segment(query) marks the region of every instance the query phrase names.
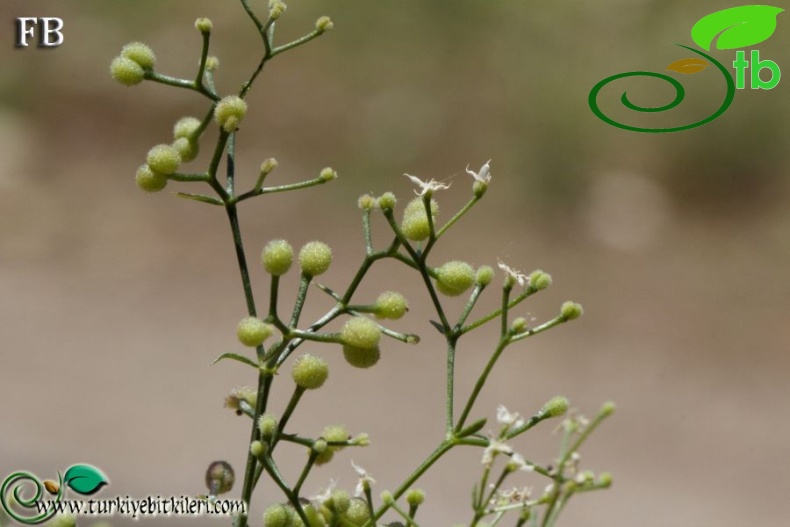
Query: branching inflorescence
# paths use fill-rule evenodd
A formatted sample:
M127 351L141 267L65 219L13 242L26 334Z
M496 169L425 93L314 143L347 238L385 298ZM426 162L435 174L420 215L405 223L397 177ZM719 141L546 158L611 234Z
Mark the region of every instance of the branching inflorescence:
M515 451L508 442L547 419L566 415L569 401L562 397L553 398L527 419L500 406L497 410L498 433L483 434L487 419L472 417L475 403L499 358L510 345L577 318L583 313L580 304L564 302L555 318L534 326L523 318L511 318L511 311L533 295L552 285L550 275L538 269L526 276L499 261L504 276L500 307L475 319L472 315L477 301L494 279L495 269L486 265L476 269L464 261L454 260L436 266L429 261L434 248L444 235L483 198L491 181L490 160L477 171L465 169L472 178L472 197L448 221L439 225L439 207L434 195L450 185L405 174L416 185L415 194L396 217L397 199L392 193L359 198L366 255L345 289L330 288L314 281L332 265L332 250L319 240L305 244L296 256L288 241L275 238L262 249L261 264L270 276L268 310L259 314L249 275L246 253L237 214L238 203L253 197L321 185L337 178L335 170L326 167L312 180L267 187L266 179L279 165L273 157L264 161L252 189L237 191L235 168L235 135L248 110L247 96L268 61L327 32L334 26L328 17L319 17L312 32L292 42L277 46L274 37L275 23L287 9L282 0L270 0L267 19L259 18L246 0L240 2L263 40L262 59L235 95L219 96L213 78L220 61L209 55L212 22L199 18L194 25L202 36L202 49L194 80L171 77L155 71L155 54L143 43L130 43L111 64L111 75L122 84L134 85L146 80L197 92L209 100L204 117L184 117L175 124L172 143L154 146L135 175L138 186L149 193L162 190L171 181L207 185L209 194L178 192L177 196L224 208L230 225L248 313L237 325L238 340L255 354L224 353L214 361L233 360L252 368L257 376L257 388L234 388L225 405L252 419L248 456L242 479L241 498L248 507L257 484L264 473L283 493L264 510L263 527L309 526L352 527L418 525L416 515L426 496L412 485L451 449L460 446L479 447L482 452L482 473L473 488L470 526L497 525L511 511L515 526L553 526L571 495L610 486L611 476L579 470L579 448L601 421L613 412L615 406L608 402L591 422L574 413L562 423L561 450L553 466L531 462ZM395 490L382 492L377 501L372 494L373 477L362 467L352 466L360 478L353 495L331 485L318 496L306 497L302 489L313 467L330 462L335 453L345 448L368 446L368 434L351 435L342 425L327 426L317 438L288 433L288 423L306 392L320 388L328 377L328 364L319 354L295 354L305 344L340 346L347 363L356 368L369 368L378 363L384 338L417 345L419 337L390 330L385 321L402 318L408 310L408 301L397 291L383 291L373 304L356 304L354 295L374 265L386 259L397 260L417 274L427 292L436 315L432 323L446 341L445 434L436 448ZM456 349L463 336L490 323L498 328L498 342L469 394L457 400L454 390ZM285 481L274 455L280 442L308 448L308 456L297 482ZM311 283L334 300L334 306L320 318L306 325L300 320ZM281 415L272 413L271 394L276 372L289 367L295 388ZM206 479L211 498L232 488L236 476L229 464L219 461L210 465ZM200 142L214 120L218 135L207 169L195 173L181 170L184 164L197 158ZM301 278L293 307L285 311L278 303L281 277L292 268L296 258ZM534 496L529 488L505 487L521 471L533 472L550 480L546 489ZM380 215L392 231L384 245L374 244L370 221ZM458 318L452 318L445 308L445 297L466 298ZM255 525L244 512L233 519L236 527ZM338 333L324 330L336 318L343 322ZM224 178L218 173L223 156L226 160ZM396 521L383 519L385 515L401 517ZM456 403L462 401L460 414L455 413Z

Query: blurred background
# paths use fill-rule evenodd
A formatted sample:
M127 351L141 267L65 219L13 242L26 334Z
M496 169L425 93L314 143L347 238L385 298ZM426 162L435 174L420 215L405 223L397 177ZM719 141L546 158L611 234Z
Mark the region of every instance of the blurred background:
M336 261L321 282L338 289L348 283L363 255L357 196L394 191L404 204L413 191L403 172L453 183L450 190L437 194L445 220L471 195L471 178L462 171L491 159L492 183L484 200L438 246L432 263L455 259L496 266L497 258L520 270L545 269L555 284L513 313L549 320L565 299L580 301L586 309L584 318L509 348L473 412L493 419L497 403L529 416L554 395L564 394L581 413L593 417L604 400L616 401L619 412L589 440L581 455L584 468L615 474L611 490L574 497L560 524L594 526L779 526L787 523L790 374L790 208L788 126L790 87L785 80L772 90L739 90L729 111L709 125L675 134L640 134L611 127L595 117L586 103L590 88L606 76L633 70L663 71L667 64L691 55L672 43L692 44L689 28L704 15L733 5L724 1L630 0L527 2L357 2L293 2L277 26L279 43L308 33L319 15L331 15L336 29L318 40L269 63L249 99L250 109L238 139L238 185L251 187L261 161L273 155L281 164L267 182L281 184L312 178L326 165L341 175L331 185L244 202L241 219L259 305L263 306L269 281L257 262L260 249L270 238L287 238L295 247L316 238L333 246ZM232 387L256 382L248 370L234 362L207 366L221 351L240 351L234 325L246 313L227 222L220 209L174 198L174 190L197 191L195 187L171 183L163 193L147 196L134 185L134 172L152 145L171 140L171 124L184 115L203 116L207 103L194 93L149 83L126 89L108 76L109 61L131 40L143 40L157 52L159 72L191 78L201 49L194 18L207 15L215 22L211 52L222 61L216 78L220 93L234 93L260 59L260 40L237 2L202 1L4 1L0 7L0 347L0 476L25 468L45 479L79 461L100 467L112 482L99 496L203 494L205 467L218 458L231 462L241 480L250 423L222 406ZM383 288L400 290L411 300L411 313L392 327L422 335L419 347L387 342L380 365L366 372L345 366L338 347L310 347L330 361L331 377L322 390L306 395L292 429L313 436L333 422L372 436L370 448L343 452L312 474L304 489L312 495L334 479L349 490L357 483L349 460L366 467L378 481L376 491L394 488L443 438L443 346L427 320L431 315L426 295L402 266L386 263L371 274L357 299L371 302ZM669 115L630 115L616 103L625 88L637 103L658 104L675 96L667 85L634 79L602 93L601 106L632 124L669 126L690 123L714 112L724 95L723 79L712 69L683 78L688 100ZM429 497L420 515L422 525L444 526L469 520L468 495L481 470L479 451L458 449L419 483ZM62 16L66 43L57 49L13 48L16 16ZM487 328L462 343L457 359L459 397L467 394L495 343L495 328ZM537 462L551 463L560 440L549 421L514 443L515 449ZM762 56L790 69L790 15L782 13L774 36L757 46ZM331 304L314 288L302 320L316 319ZM294 478L305 452L282 448L285 476ZM251 526L264 505L281 498L268 483L254 499ZM281 411L292 388L286 373L275 391L274 411ZM196 519L158 518L141 519L145 524L192 525ZM193 169L203 169L215 136L212 130ZM296 276L284 280L283 306L294 297ZM520 483L542 491L545 481L522 474ZM498 303L494 288L482 300L479 314ZM714 56L729 68L734 51L715 51ZM446 301L451 314L462 308L460 299ZM226 519L202 518L201 522L224 526ZM390 240L379 222L377 242Z

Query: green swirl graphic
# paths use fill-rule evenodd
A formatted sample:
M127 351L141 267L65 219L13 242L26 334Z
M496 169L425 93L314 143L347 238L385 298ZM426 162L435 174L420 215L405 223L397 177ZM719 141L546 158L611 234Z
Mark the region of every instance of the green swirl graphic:
M35 505L42 497L44 490L44 484L35 476L27 472L21 471L12 474L5 479L0 490L0 503L7 514L12 518L20 523L29 525L41 523L49 519L55 515L54 508L46 511L35 516L23 516L17 513L9 504L7 499L7 495L12 488L13 496L17 505L23 508L38 510ZM35 493L29 500L22 497L21 492L26 482L30 482L34 483ZM59 482L59 488L54 500L58 502L61 500L63 492L63 479L60 473L58 473Z
M735 95L735 84L731 75L723 65L709 55L699 50L680 44L675 44L704 57L714 64L722 74L727 84L727 93L721 106L710 116L697 122L681 126L666 128L645 128L628 125L615 121L604 114L600 109L597 103L597 98L600 91L604 86L618 79L635 76L644 76L658 78L670 83L675 89L676 95L673 101L662 106L654 107L642 107L631 102L627 96L627 92L623 92L621 99L622 104L628 108L640 112L662 112L675 108L685 99L685 91L680 82L666 74L643 71L627 72L618 74L605 78L593 87L588 98L589 105L595 115L606 123L619 128L631 131L653 133L664 133L682 131L701 126L710 122L722 115L730 107Z

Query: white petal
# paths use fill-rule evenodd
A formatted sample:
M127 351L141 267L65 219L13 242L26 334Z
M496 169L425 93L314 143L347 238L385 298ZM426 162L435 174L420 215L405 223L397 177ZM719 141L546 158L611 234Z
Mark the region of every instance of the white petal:
M504 405L499 405L497 408L497 421L501 424L512 424L512 415L507 409Z
M367 473L365 469L357 465L351 459L351 463L353 468L357 474L361 477L366 477Z

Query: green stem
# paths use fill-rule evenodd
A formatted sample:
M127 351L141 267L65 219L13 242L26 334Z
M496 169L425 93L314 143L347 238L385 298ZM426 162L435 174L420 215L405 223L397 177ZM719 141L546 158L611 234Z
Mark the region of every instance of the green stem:
M502 313L502 308L493 311L481 318L458 330L458 334L462 335L471 331L495 318L499 317ZM525 289L525 291L508 302L507 308L511 309L536 292L538 290L530 286Z
M297 495L293 492L292 492L279 471L273 459L269 455L265 455L262 461L263 464L269 474L288 499L301 519L304 525L309 525L309 521L306 516Z
M454 409L454 368L456 348L456 338L447 338L446 366L446 390L445 413L445 423L446 439L453 437Z
M374 252L372 241L370 218L370 210L366 209L362 211L363 234L365 245L366 251L366 255L369 256Z
M483 371L480 375L468 399L463 411L455 428L456 432L461 430L479 394L486 382L489 375L502 353L510 342L506 339L502 339L499 343L496 349L490 358Z
M305 181L296 183L271 187L254 188L238 196L239 201L245 200L259 195L283 192L301 189L308 188L326 183L332 180L329 180L320 177Z
M302 273L300 281L300 286L295 303L290 324L290 328L296 328L302 311L309 286L311 278L303 274Z
M279 422L277 434L268 452L270 454L274 449L277 443L278 443L287 423L294 411L306 389L297 385Z
M448 441L443 441L421 464L398 488L393 494L393 499L397 500L437 461L446 453L454 447L456 443ZM391 506L384 504L369 521L365 523L363 527L374 527L376 521L383 516Z
M299 496L300 491L316 460L319 454L311 449L308 460L303 469L298 480L293 489L293 493L297 496Z
M299 46L304 44L320 36L323 32L315 30L313 32L289 43L283 45L272 50L271 55L272 58L287 50L292 49Z
M209 89L204 84L204 77L209 48L210 38L210 33L202 33L202 41L203 39L201 54L198 71L193 84L197 87L196 89L214 101L219 100L219 98L214 91L213 86Z
M462 209L460 210L437 232L436 237L438 239L451 227L460 219L479 201L480 197L474 196L470 201L466 203Z

